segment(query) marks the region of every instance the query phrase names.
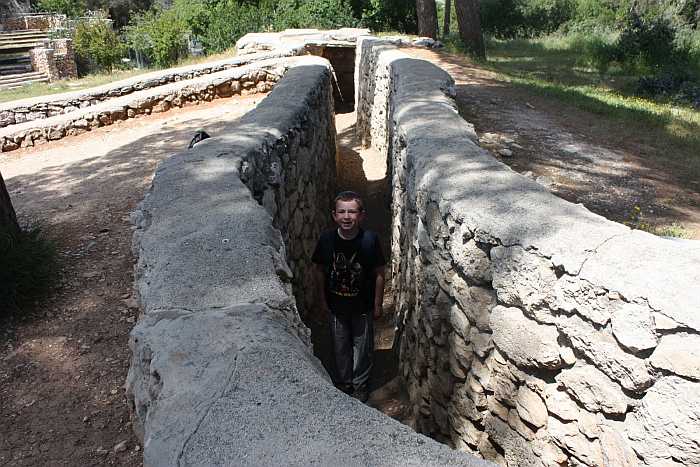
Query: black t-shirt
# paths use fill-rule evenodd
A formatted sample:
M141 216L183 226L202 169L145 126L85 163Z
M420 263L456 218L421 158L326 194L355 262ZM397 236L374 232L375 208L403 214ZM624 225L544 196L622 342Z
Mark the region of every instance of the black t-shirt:
M373 232L360 229L357 236L351 240L345 240L339 236L336 229L323 232L312 256L313 263L324 265L325 277L325 291L328 305L333 313L359 313L366 312L373 307L375 282L374 269L386 263L381 247L378 236Z

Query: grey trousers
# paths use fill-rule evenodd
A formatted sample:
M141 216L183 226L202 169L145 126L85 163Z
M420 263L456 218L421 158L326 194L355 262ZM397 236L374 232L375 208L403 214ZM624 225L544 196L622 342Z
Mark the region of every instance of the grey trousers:
M352 384L356 389L367 384L372 366L372 356L374 344L373 339L373 318L371 312L363 313L341 314L337 315L331 312L329 316L329 325L334 352L336 371L335 384L346 385Z

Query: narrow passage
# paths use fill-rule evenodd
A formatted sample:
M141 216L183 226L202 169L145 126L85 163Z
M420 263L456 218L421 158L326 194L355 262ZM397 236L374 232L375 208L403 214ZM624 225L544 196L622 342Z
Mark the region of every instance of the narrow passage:
M391 199L389 174L387 174L385 158L372 148L363 149L355 132L356 112L336 114L337 143L338 147L337 172L337 191L352 190L361 195L365 203L368 214L364 227L378 233L382 241L382 247L389 265L391 260L390 255ZM397 375L397 362L392 348L394 335L394 316L393 297L390 281L390 267L387 267L385 297L382 318L375 323L375 341L374 364L370 380L370 400L366 403L389 416L410 425L407 397L402 394ZM312 328L315 352L326 368L331 368L332 350L326 321L317 321L309 324Z

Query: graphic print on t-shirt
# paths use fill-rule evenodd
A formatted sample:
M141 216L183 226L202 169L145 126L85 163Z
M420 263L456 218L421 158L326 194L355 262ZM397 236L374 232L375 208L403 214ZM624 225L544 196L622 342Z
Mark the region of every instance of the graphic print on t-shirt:
M360 291L362 267L356 260L357 252L354 253L350 258L346 258L345 254L341 252L336 252L333 256L332 266L330 276L330 291L334 294L347 297L354 297L358 295Z

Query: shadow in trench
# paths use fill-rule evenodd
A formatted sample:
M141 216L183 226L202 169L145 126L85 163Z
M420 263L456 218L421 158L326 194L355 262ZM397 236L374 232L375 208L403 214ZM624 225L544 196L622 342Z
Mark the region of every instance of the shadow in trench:
M386 173L386 160L373 149L362 149L359 140L355 135L356 113L336 114L338 154L337 164L337 191L351 190L360 194L365 202L368 215L364 228L378 232L388 265L391 260L390 256L391 198L389 178ZM374 362L370 382L370 397L368 404L389 416L409 425L406 394L402 394L397 375L397 360L393 350L394 330L394 317L393 296L390 286L390 277L387 276L383 309L383 316L375 322L374 350ZM311 328L315 353L329 373L333 374L333 353L327 321L316 318L307 323ZM333 225L329 215L329 227Z

